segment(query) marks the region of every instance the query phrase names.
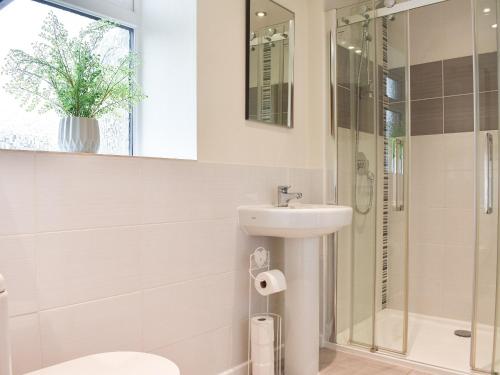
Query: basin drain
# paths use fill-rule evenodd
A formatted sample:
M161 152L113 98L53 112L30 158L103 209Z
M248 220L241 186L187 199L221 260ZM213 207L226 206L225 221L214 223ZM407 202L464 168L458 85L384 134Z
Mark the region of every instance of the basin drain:
M471 331L465 330L457 330L453 333L457 336L467 338L471 337Z

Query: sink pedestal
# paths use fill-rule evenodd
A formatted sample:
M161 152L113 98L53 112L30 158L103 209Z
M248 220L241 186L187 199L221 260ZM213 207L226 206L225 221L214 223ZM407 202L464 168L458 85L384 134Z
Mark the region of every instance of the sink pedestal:
M317 375L319 371L319 260L320 237L317 238L285 238L284 242L285 250L285 263L284 270L287 280L287 288L285 295L285 375Z
M286 207L275 207L271 205L242 206L238 207L239 224L248 235L278 237L284 238L285 250L285 262L284 271L287 282L287 289L285 293L285 328L284 332L285 354L285 375L318 375L319 365L319 260L320 238L327 234L333 233L350 224L352 220L352 208L343 206L304 204L293 203Z

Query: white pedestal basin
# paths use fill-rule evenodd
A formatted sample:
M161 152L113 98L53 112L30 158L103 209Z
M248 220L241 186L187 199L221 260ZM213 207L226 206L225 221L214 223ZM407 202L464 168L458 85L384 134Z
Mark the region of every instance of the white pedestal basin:
M285 375L317 375L319 370L319 257L320 237L338 231L343 227L351 224L352 218L352 208L343 206L323 205L312 205L295 203L285 207L275 207L271 205L242 206L238 208L240 225L247 234L257 236L281 237L285 239L285 267L284 271L288 286L285 296Z

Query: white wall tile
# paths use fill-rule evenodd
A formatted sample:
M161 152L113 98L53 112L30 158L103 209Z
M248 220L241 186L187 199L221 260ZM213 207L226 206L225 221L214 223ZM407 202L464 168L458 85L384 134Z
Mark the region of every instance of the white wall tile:
M40 325L42 352L42 365L46 366L83 356L101 352L126 350L139 351L143 348L141 339L142 331L141 308L142 297L141 292L127 295L45 311L40 312Z
M0 273L4 276L9 294L9 312L11 316L35 312L38 310L37 293L36 275L34 237L30 235L26 236L0 237Z
M421 175L425 175L425 173L428 169L441 170L445 169L447 159L445 154L444 139L444 135L425 135L423 136L415 136L411 137L411 156L410 160L412 171L411 169L412 178L414 173Z
M473 170L474 166L474 136L472 132L466 132L464 133L453 133L444 135L445 165L447 170Z
M445 288L455 290L455 294L459 294L460 291L469 301L468 306L471 306L473 286L474 280L473 273L471 269L474 265L475 255L473 246L464 246L450 245L445 246L444 255L444 259L445 259L440 277L443 279Z
M275 203L278 184L290 184L305 195L303 202L320 202L322 198L322 170L232 165L167 160L38 153L2 153L0 161L12 178L0 181L0 205L5 203L4 211L12 214L0 231L0 271L6 276L11 295L11 309L13 316L15 375L84 355L111 350L154 350L170 357L180 364L186 374L219 373L246 360L248 297L248 256L256 247L263 246L272 251L274 262L279 265L282 260L282 240L245 235L237 225L237 205ZM255 298L254 309L261 310L261 304ZM191 361L194 352L199 361ZM281 300L274 305L280 309Z
M437 316L443 316L443 302L442 300L443 284L441 280L419 278L410 276L409 289L409 294L410 298L409 303L409 310L412 312L426 315Z
M231 331L232 335L232 340L231 363L229 367L234 367L247 361L248 359L248 318L241 320L234 320L233 322Z
M235 193L224 181L218 180L217 176L207 172L212 167L208 164L192 162L166 162L162 160L148 160L143 162L143 182L144 186L143 209L143 215L145 223L160 223L215 218L234 217L234 212L228 210L232 200L230 195Z
M234 302L234 274L230 273L167 286L144 291L143 319L144 323L144 344L146 350L152 350L164 347L174 343L205 332L226 326L231 325L231 316Z
M472 321L472 306L471 302L473 297L472 292L468 293L469 288L464 290L453 286L445 286L443 290L443 308L442 315L449 319L459 320L464 321Z
M142 242L141 251L141 266L142 284L145 289L201 277L228 272L233 269L233 260L237 253L236 244L236 237L237 223L233 219L206 221L149 225L141 229Z
M424 314L441 316L453 319L470 320L470 312L472 308L472 295L471 291L473 271L474 221L474 176L473 172L474 160L474 133L456 133L440 135L412 137L411 184L412 190L410 236L410 290L410 310Z
M38 314L31 314L27 315L19 316L10 319L10 326L12 354L13 370L14 375L20 375L40 368L41 366L40 335Z
M141 289L140 270L140 227L118 227L116 228L49 233L37 236L36 246L38 270L38 284L40 305L42 309L46 309L94 300L133 292Z
M429 208L445 208L447 200L446 181L446 173L442 170L430 168L420 175L416 173L411 176L412 185L411 198L411 207L420 208L424 207Z
M423 243L444 244L445 240L443 235L445 227L444 221L446 212L445 209L437 208L423 208L415 206L412 213L412 232L409 237L415 242Z
M443 244L421 243L411 245L410 250L410 273L414 278L430 280L443 280L443 272L447 259L445 255L445 247Z
M474 211L470 209L454 209L450 208L446 210L444 217L445 218L444 227L445 230L444 235L445 241L447 245L453 245L464 246L472 248L474 245Z
M475 200L474 189L474 172L471 170L451 170L446 172L446 207L451 208L473 209Z
M154 353L165 357L173 361L178 365L182 375L216 375L230 368L231 348L231 327L223 327L223 328L196 336L154 351Z
M37 226L38 232L43 232L138 224L142 223L141 212L141 201L142 191L140 169L140 159L117 157L53 154L46 153L36 155L36 174L37 188L36 192L37 206Z
M34 153L24 152L0 152L0 169L2 172L0 178L0 213L0 235L19 234L33 233L35 230L35 216L34 212L35 202L35 170Z

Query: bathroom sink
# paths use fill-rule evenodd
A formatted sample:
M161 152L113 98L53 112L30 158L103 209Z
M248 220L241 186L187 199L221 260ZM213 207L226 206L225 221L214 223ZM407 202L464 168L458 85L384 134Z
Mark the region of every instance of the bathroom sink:
M353 211L351 207L330 205L302 204L294 202L285 207L279 207L268 205L242 206L238 208L239 222L242 229L249 235L258 236L280 237L284 238L284 272L287 279L287 289L285 293L285 367L288 375L317 375L319 371L319 297L320 293L319 282L319 253L321 236L339 231L343 227L351 224ZM287 192L288 186L279 186L279 191L284 197L301 198L301 194Z
M352 218L352 208L345 206L306 204L294 203L286 207L277 207L269 205L242 206L238 208L239 218L239 223L242 228L247 234L255 236L264 236L288 238L304 238L317 237L339 231L344 226L350 225Z

